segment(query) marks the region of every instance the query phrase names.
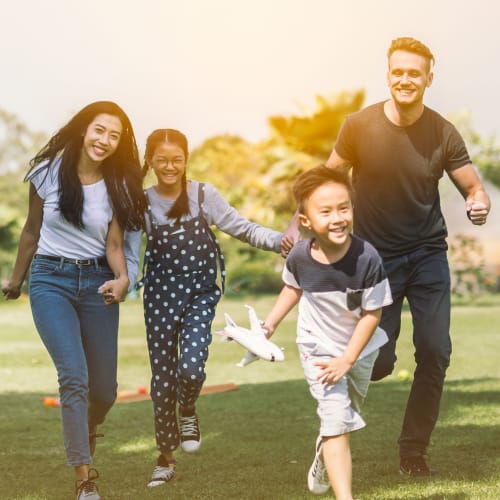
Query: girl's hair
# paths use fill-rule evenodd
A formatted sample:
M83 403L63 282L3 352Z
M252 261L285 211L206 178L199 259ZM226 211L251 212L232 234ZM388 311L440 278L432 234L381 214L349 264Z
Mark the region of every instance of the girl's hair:
M347 189L352 202L354 196L349 174L347 170L335 169L329 168L324 165L320 165L303 172L296 180L292 189L295 200L298 206L299 213L304 213L304 205L306 200L311 196L312 192L322 185L328 182L332 182L344 185Z
M117 117L122 125L122 131L116 151L102 162L102 172L114 212L121 227L125 230L138 230L144 226L144 215L147 204L143 190L140 160L132 125L127 115L116 103L109 101L98 101L88 105L81 110L64 126L55 134L30 162L30 168L24 180L29 180L42 170L47 169L46 176L56 157L61 157L59 172L59 208L64 218L76 227L83 228L82 214L83 208L83 189L76 170L81 154L84 136L89 125L99 114L107 114ZM36 168L42 163L46 163L42 167Z
M181 148L184 154L186 164L189 156L188 143L186 136L181 132L175 129L156 129L147 138L145 153L145 161L143 167L143 175L146 175L149 167L148 161L151 161L156 149L160 144L165 143L173 144ZM181 180L182 191L169 211L166 215L179 221L185 215L189 215L189 200L187 192L187 179L185 170Z

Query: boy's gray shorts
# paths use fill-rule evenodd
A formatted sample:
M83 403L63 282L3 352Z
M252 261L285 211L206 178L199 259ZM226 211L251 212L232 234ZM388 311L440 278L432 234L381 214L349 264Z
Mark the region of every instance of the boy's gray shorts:
M361 429L366 425L360 414L360 408L366 396L374 363L378 354L377 350L357 361L346 375L334 385L324 384L316 379L321 369L313 364L319 361L327 361L331 359L332 355L317 354L318 350L316 346L311 344L298 344L299 352L306 379L309 385L311 394L318 403L317 412L320 419L320 436L334 436L348 433Z

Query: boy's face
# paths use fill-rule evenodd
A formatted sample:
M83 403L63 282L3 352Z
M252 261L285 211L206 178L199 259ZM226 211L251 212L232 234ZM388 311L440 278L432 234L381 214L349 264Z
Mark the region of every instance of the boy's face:
M350 244L350 236L353 226L353 209L351 200L348 189L342 184L334 182L328 182L315 189L304 203L304 208L303 213L299 214L299 221L306 228L314 233L318 245L327 249L337 249L342 246Z

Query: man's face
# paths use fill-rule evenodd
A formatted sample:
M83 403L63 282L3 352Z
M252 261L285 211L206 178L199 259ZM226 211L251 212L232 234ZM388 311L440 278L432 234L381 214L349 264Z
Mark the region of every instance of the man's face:
M430 86L433 78L433 74L430 70L430 63L424 56L406 51L398 50L391 54L389 61L389 67L387 75L388 85L390 89L391 95L396 104L402 107L409 107L423 102L423 98L426 88Z

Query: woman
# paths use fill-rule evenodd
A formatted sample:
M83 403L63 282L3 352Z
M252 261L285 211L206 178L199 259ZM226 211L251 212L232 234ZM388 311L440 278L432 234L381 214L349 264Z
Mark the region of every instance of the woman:
M134 133L129 119L122 109L113 102L101 101L86 106L55 134L30 163L31 167L25 179L30 181L29 208L27 219L21 234L15 265L10 280L1 287L6 299L17 299L31 262L31 271L29 288L32 313L36 327L57 369L67 464L75 469L77 499L96 500L100 498L95 482L98 472L89 468L94 450L97 425L101 424L116 399L118 312L118 303L124 299L130 285L122 246L124 230L137 230L142 227L146 204L142 188L142 175Z

